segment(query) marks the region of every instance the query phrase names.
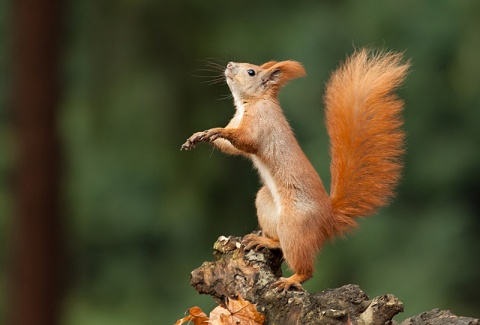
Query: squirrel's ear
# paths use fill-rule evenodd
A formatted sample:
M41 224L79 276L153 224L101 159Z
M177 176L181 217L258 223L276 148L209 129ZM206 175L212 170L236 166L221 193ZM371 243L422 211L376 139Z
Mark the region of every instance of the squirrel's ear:
M305 69L303 67L299 62L293 61L284 61L273 64L269 69L269 76L268 78L271 83L276 85L280 87L284 85L289 81L296 78L302 77L306 75Z
M267 69L271 67L277 63L277 61L271 61L267 62L260 66L261 69Z

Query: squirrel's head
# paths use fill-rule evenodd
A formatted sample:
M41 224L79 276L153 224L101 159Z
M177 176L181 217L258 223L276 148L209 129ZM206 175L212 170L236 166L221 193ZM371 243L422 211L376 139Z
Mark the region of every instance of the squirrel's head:
M276 97L279 90L283 86L289 81L296 78L305 76L306 72L301 64L295 61L283 61L281 62L271 61L259 66L246 63L238 63L232 62L228 63L225 73L227 83L233 95L236 100L247 100L257 98L261 98Z

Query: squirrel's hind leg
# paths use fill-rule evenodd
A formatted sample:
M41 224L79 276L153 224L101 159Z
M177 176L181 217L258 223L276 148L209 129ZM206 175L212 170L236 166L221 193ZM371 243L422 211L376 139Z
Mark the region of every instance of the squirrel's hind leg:
M295 288L299 290L303 290L301 284L311 278L313 274L316 254L322 245L324 240L323 236L316 231L320 226L317 222L321 218L317 218L310 213L293 209L283 211L285 215L281 215L278 227L278 234L284 258L290 269L295 273L287 278L281 278L272 285L279 291L286 291L291 288Z
M281 248L279 239L276 231L278 220L278 213L272 196L269 190L266 186L263 186L257 194L256 201L257 214L260 227L262 230L262 236L251 234L244 236L243 242L246 247L246 250L262 248L277 249Z

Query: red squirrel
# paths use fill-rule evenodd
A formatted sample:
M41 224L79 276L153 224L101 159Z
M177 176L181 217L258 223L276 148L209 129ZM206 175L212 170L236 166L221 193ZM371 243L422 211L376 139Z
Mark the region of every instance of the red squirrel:
M331 169L331 193L328 195L318 174L300 147L281 109L277 96L279 91L288 81L307 75L302 65L296 61L268 62L260 66L246 63L229 62L225 71L226 81L233 96L236 112L226 127L211 129L193 134L182 146L182 150L191 150L200 142L209 142L224 153L243 155L251 159L259 173L263 184L256 197L256 209L262 235L249 234L244 237L245 249L280 248L289 267L295 272L288 278L282 277L272 285L280 291L292 288L302 290L301 284L312 277L316 255L326 240L342 235L356 226L355 218L371 215L379 208L387 204L400 177L405 135L401 128L403 103L393 92L404 80L410 64L404 63L402 54L390 52L377 52L361 49L349 57L332 75L326 86L325 103L327 128L330 139Z

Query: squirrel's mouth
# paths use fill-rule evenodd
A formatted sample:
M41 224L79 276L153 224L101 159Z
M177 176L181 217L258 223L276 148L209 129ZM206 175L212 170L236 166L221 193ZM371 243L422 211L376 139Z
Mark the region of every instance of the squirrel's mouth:
M225 76L227 81L230 80L234 81L233 80L233 76L234 76L232 71L231 70L227 68L225 71Z

